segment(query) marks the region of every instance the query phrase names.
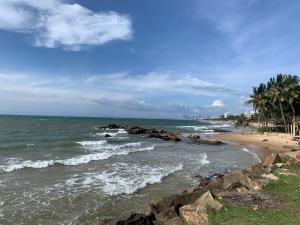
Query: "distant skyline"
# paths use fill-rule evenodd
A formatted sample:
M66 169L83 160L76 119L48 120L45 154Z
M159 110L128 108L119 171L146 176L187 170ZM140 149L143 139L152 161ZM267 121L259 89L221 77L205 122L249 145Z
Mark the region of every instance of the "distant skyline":
M300 2L295 0L288 1L272 0L231 0L227 1L209 0L174 1L104 0L100 1L86 0L75 1L71 0L0 0L0 114L124 117L165 118L180 118L184 115L216 116L228 112L235 114L251 110L250 106L244 104L252 90L253 86L265 81L279 73L285 73L299 75L300 67L299 61L300 55Z

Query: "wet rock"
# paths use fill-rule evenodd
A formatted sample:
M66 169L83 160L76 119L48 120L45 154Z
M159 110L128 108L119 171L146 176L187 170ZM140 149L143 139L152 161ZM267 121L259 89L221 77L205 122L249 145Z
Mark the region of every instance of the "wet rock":
M102 125L97 128L101 129L117 129L121 128L121 126L116 124L107 124L109 125L105 126Z
M141 127L135 126L133 127L131 127L125 130L130 134L145 134L149 131L146 129Z
M105 134L104 136L105 138L112 137L110 134Z
M154 225L153 220L154 218L151 216L147 216L140 214L132 214L128 219L120 221L119 221L114 225Z
M194 144L200 144L215 145L220 145L224 144L222 141L210 139L194 139L192 140Z
M151 138L156 138L167 141L174 141L176 142L181 141L181 140L177 134L173 134L171 133L167 134L155 133L149 133L148 137Z
M197 140L201 138L199 134L191 134L193 135L189 135L188 138L191 140Z

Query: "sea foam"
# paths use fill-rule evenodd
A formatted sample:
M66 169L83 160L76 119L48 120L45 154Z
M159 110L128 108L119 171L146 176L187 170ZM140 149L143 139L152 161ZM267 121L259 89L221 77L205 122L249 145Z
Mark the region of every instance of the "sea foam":
M86 173L81 176L73 177L66 181L66 185L72 188L82 188L84 189L92 187L99 187L106 193L111 196L115 195L124 194L132 194L138 190L143 188L150 184L159 183L167 176L183 169L183 164L176 165L178 166L171 165L154 167L154 166L135 164L120 163L116 163L111 165L111 169L105 171L101 173Z
M57 165L74 166L82 164L86 164L93 161L104 160L114 156L126 155L131 153L138 152L154 150L155 146L147 146L140 142L135 143L129 143L121 145L112 145L103 147L103 151L90 154L80 155L70 158L66 159L40 160L35 161L29 160L18 162L11 163L6 165L0 165L0 171L10 172L26 168L45 168L51 166ZM99 143L102 146L105 142L98 141L94 142L90 141L88 142L79 142L82 146L92 148L96 146L99 147Z

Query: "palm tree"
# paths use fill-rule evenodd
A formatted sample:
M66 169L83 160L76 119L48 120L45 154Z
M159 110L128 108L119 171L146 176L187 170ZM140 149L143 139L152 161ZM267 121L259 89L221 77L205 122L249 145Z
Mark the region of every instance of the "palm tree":
M246 102L251 104L252 102L254 111L258 112L259 122L263 121L264 121L267 129L268 131L267 119L267 115L266 113L267 109L267 105L268 101L266 93L266 88L265 84L261 83L258 87L253 87L253 93L254 94L250 95L250 100ZM263 122L262 123L264 124Z
M287 75L285 84L286 84L284 91L285 91L285 98L292 110L293 120L295 119L296 113L294 105L299 98L300 94L299 79L299 77L297 76Z

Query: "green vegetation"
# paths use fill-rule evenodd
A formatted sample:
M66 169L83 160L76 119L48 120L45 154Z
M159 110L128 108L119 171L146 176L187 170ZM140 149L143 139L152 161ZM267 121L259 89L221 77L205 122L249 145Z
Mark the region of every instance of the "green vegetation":
M292 121L295 117L295 116L300 114L300 81L298 76L292 75L279 74L275 77L270 79L266 84L262 83L258 86L253 88L253 92L250 96L249 104L253 104L253 107L257 114L257 122L261 123L264 128L269 131L270 127L272 128L276 127L278 130L280 127L286 132L288 132L288 123Z
M273 224L280 225L296 225L300 224L300 176L292 176L278 175L280 179L277 181L273 181L265 186L264 190L271 193L280 198L285 202L283 207L279 209L259 209L255 210L250 208L240 207L233 207L228 204L225 199L223 202L225 206L220 212L216 213L212 211L209 212L209 220L212 225L275 225ZM289 168L289 172L300 173L300 166L298 165L293 167Z

